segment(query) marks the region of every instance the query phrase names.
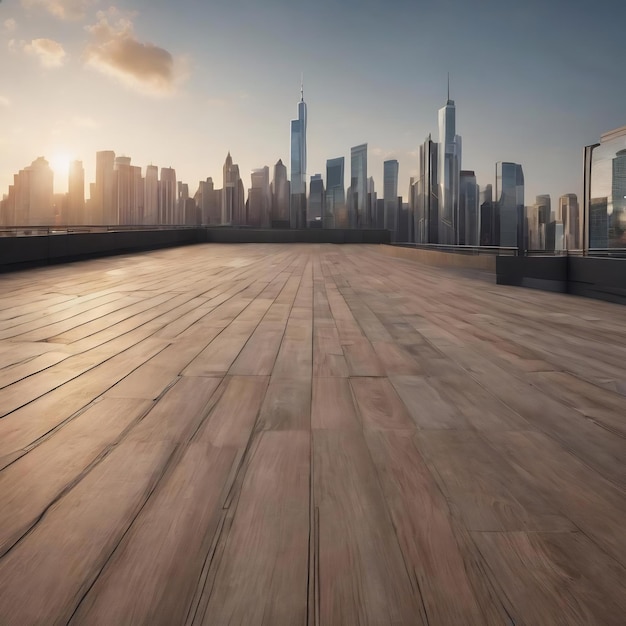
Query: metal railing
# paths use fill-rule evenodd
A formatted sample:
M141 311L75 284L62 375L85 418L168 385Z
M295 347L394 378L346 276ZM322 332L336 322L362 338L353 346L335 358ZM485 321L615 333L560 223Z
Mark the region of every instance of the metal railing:
M173 230L182 230L199 228L199 225L62 225L58 226L24 226L0 227L0 237L50 236L62 234L94 233L136 231Z
M487 255L514 256L518 254L518 247L484 246L457 245L445 244L432 244L404 242L392 242L391 245L402 247L448 252L457 254L474 255Z

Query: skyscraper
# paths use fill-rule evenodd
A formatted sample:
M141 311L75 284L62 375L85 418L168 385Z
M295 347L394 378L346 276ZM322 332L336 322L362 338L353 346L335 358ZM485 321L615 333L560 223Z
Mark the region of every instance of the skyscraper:
M92 197L92 208L93 214L87 222L97 224L108 224L112 225L117 223L117 198L115 184L114 164L115 162L115 152L111 151L100 151L96 153L96 164L95 197Z
M158 224L172 225L177 223L176 218L177 188L176 171L172 168L161 168L159 186L159 217Z
M298 118L291 121L291 196L290 219L291 228L304 228L306 220L306 180L307 158L307 142L306 138L307 124L307 107L303 97L303 85L301 85L301 98L298 104Z
M223 168L222 208L222 224L244 225L246 221L243 187L240 177L238 165L234 163L229 151Z
M459 216L457 235L457 243L461 245L479 245L479 190L474 171L464 170L460 171Z
M430 134L424 143L419 148L419 175L416 183L417 189L415 193L414 222L415 221L414 231L415 243L439 243L438 235L439 231L439 193L440 189L438 179L438 144L432 141Z
M115 158L114 167L116 200L115 203L115 221L108 223L117 224L129 225L133 223L132 216L132 200L131 157L119 156Z
M307 227L312 228L321 228L323 225L323 221L325 210L325 194L324 183L321 174L316 174L311 177L310 181L309 200L307 210Z
M143 223L146 224L154 225L158 223L158 167L153 165L148 165L146 169L146 174L144 184L144 200Z
M440 222L439 235L439 243L448 244L458 244L459 215L458 217L461 158L461 137L456 134L456 117L455 102L449 98L449 81L448 83L448 97L446 105L439 110L439 160L438 167L440 191L439 196L439 218Z
M347 228L349 224L344 183L344 170L345 162L344 157L340 157L327 160L326 165L326 215L324 221L324 228Z
M247 225L266 228L270 227L271 217L271 198L269 178L269 167L265 167L252 170L251 177L251 187L248 193L248 206Z
M221 224L222 217L220 204L221 196L221 190L215 190L212 178L208 177L205 181L200 181L198 189L194 197L195 201L200 213L200 224L213 225Z
M349 199L349 228L361 228L369 226L367 195L367 143L365 143L351 148L351 181Z
M503 247L516 247L523 250L525 246L524 191L524 179L522 166L518 164L509 162L497 162L496 167L496 196L497 210L499 214L499 245Z
M21 170L14 177L14 184L9 190L9 197L7 201L7 216L3 219L9 225L30 225L34 226L47 225L54 225L55 221L54 209L53 174L47 160L39 156L31 165Z
M499 245L499 215L493 200L493 188L491 184L487 184L479 193L480 218L479 231L479 245L484 246L495 246Z
M273 180L271 184L272 203L271 212L271 227L286 228L290 227L290 183L287 176L287 169L280 158L274 166L274 171Z
M398 216L397 209L398 205L397 201L398 195L398 179L399 165L397 160L388 160L383 162L383 179L384 187L383 191L384 209L384 223L383 227L391 232L392 241L396 239L398 228Z
M84 169L81 161L71 161L68 177L67 223L69 225L76 225L84 223L85 215L85 198L84 175Z
M579 206L576 194L565 194L559 198L559 209L557 217L563 224L564 228L565 248L569 250L577 250L581 248L581 226Z

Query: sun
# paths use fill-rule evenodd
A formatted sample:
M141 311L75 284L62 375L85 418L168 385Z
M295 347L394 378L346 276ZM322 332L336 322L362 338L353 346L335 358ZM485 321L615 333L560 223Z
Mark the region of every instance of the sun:
M66 183L69 174L70 162L72 158L68 153L62 152L56 152L51 157L49 161L50 166L53 171L56 180L60 183Z

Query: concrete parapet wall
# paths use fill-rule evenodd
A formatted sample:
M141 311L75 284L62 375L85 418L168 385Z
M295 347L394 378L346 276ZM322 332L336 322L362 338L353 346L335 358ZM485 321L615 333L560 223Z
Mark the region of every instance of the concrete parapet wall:
M430 265L441 267L449 267L487 271L496 274L496 256L487 254L483 255L474 255L418 248L414 248L386 245L382 245L379 250L387 255L399 258L418 261Z

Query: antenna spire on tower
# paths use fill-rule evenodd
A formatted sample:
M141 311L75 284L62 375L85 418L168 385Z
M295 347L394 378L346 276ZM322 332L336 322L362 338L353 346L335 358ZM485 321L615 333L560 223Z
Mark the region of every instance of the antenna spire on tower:
M301 101L303 101L303 73L301 73Z
M450 98L450 74L448 71L447 76L447 99L449 102Z

